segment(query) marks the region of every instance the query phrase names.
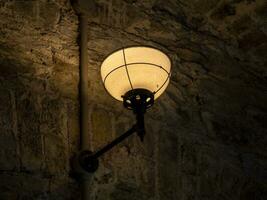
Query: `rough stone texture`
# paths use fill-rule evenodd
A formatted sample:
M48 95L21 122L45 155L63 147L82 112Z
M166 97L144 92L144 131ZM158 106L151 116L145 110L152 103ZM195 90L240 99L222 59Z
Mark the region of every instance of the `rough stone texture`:
M143 145L136 137L130 138L102 158L100 168L94 176L91 188L91 199L104 200L143 200L189 200L193 199L210 200L260 200L267 199L267 103L267 4L265 0L100 0L94 0L88 17L89 89L89 132L93 148L97 149L130 127L134 119L131 113L123 109L120 103L112 99L105 91L100 78L99 67L103 59L111 52L124 46L136 44L152 45L163 50L171 57L173 64L171 82L167 90L146 115L147 134ZM0 200L25 199L80 199L79 184L70 175L70 159L79 148L79 112L78 89L79 73L78 18L69 0L0 0L0 99L2 103L0 109Z

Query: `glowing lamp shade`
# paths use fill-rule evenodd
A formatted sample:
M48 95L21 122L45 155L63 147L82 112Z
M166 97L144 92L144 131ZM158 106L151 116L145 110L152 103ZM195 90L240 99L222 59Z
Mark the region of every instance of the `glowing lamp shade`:
M101 76L104 83L105 89L109 92L111 96L118 100L123 101L122 96L127 92L134 89L145 89L150 91L154 93L154 99L158 98L164 91L168 85L170 76L171 62L168 56L159 50L151 47L139 46L134 46L118 50L109 55L103 62L101 66Z

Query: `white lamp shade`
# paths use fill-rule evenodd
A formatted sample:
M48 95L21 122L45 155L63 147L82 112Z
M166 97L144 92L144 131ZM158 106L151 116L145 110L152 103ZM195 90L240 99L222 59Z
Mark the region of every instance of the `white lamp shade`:
M118 100L123 101L122 96L127 92L133 89L140 89L138 88L146 89L154 93L154 99L158 98L164 91L168 85L170 76L171 62L168 56L159 50L151 47L139 46L134 46L118 50L108 56L103 62L101 66L101 75L104 85L106 89L114 98Z

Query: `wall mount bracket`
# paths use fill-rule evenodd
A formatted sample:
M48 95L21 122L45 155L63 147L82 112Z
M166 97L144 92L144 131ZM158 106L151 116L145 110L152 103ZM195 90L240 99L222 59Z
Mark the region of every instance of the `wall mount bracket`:
M98 158L126 139L127 138L136 132L140 139L143 143L145 132L144 115L147 109L153 105L154 101L154 94L148 90L142 89L135 89L128 92L123 96L122 95L124 107L133 111L136 116L136 123L131 128L108 144L98 150L94 152L89 151L85 150L80 152L77 158L79 164L82 169L89 173L94 173L98 169L99 163Z

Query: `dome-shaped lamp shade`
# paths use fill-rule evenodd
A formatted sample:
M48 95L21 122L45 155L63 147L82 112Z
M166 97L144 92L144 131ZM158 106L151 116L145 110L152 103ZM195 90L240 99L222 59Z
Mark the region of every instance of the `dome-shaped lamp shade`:
M121 49L116 51L108 56L103 62L101 66L101 74L104 85L109 94L118 100L123 101L122 95L126 93L131 90L138 89L144 89L148 90L154 94L154 99L158 98L163 92L166 88L169 82L171 65L171 62L168 56L159 50L151 47L135 46Z

